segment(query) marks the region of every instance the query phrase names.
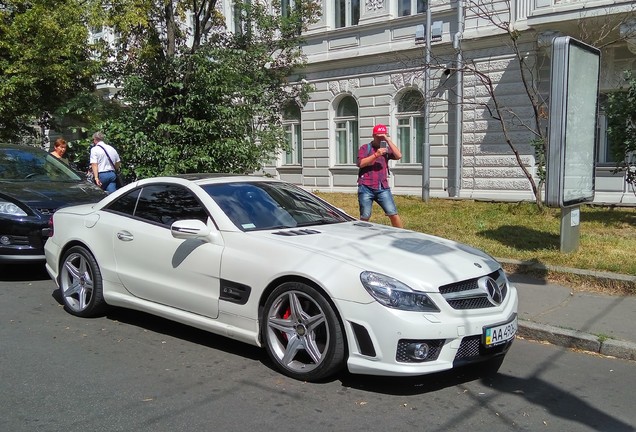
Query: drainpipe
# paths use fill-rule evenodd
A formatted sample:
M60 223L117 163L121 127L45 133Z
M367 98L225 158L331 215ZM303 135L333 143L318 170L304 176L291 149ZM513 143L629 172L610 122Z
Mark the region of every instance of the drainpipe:
M431 21L432 21L430 0L426 4L425 51L425 68L424 91L425 98L424 115L424 139L422 151L422 201L428 202L430 194L430 105L430 77L431 45Z
M455 111L456 115L455 130L455 144L454 173L454 186L449 189L449 196L454 197L459 197L461 187L462 151L463 137L462 139L463 127L463 68L464 64L461 46L461 40L463 36L465 18L464 17L464 0L457 0L457 21L458 27L453 39L453 45L456 52L456 80Z

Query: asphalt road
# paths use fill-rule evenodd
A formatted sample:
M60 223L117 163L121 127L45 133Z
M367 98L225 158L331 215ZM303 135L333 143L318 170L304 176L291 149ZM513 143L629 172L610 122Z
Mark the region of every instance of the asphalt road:
M482 379L469 369L415 378L378 378L345 373L328 382L313 384L291 380L275 371L262 350L145 314L118 309L98 319L80 319L67 314L59 303L53 284L38 265L14 268L0 267L0 431L172 431L489 431L635 431L636 419L632 392L636 385L636 362L605 358L517 339L496 377Z

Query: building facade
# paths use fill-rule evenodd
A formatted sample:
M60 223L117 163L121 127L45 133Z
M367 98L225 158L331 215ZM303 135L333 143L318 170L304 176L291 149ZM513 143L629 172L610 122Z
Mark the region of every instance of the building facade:
M315 87L310 99L304 106L291 107L285 112L284 122L288 132L289 149L263 171L312 190L355 192L357 176L356 157L358 147L370 141L373 124L386 124L394 141L401 147L403 159L391 163L391 185L395 194L426 195L430 197L505 200L534 200L530 184L519 165L520 160L538 183L539 172L533 144L536 127L547 127L547 102L550 74L550 44L555 36L564 35L601 42L601 93L625 86L624 71L635 69L636 26L635 1L525 0L322 0L322 17L305 33L308 64L303 77ZM636 204L636 196L621 174L612 173L615 166L606 137L601 95L597 129L598 135L595 202ZM422 25L426 24L427 4L431 15L429 51L422 39ZM538 90L539 102L532 106L526 89L528 84Z

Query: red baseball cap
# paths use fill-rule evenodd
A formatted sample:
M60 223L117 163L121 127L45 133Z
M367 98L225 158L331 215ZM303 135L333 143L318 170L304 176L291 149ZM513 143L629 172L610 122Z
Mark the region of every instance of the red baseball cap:
M384 134L388 133L387 132L387 128L385 125L381 124L378 124L374 126L373 131L373 135Z

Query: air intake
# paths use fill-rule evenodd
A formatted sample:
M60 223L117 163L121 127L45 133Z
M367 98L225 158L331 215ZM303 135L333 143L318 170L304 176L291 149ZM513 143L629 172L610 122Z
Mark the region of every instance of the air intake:
M286 236L298 236L307 235L318 234L321 232L320 231L309 229L301 229L297 230L289 230L274 232L273 234L277 235Z

